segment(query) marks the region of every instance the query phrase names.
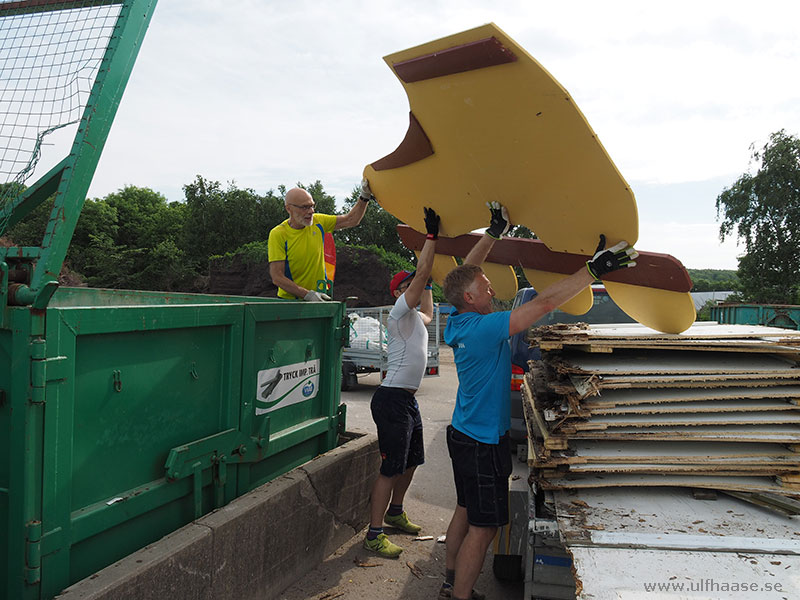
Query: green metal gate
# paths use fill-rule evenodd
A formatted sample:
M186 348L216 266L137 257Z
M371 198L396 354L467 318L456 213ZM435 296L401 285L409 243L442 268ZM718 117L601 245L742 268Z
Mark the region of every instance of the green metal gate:
M0 91L0 138L4 145L1 164L0 236L50 197L54 202L40 246L0 247L0 600L48 600L65 587L259 485L334 447L344 426L344 409L339 407L341 349L346 335L343 304L293 302L252 298L85 289L58 289L57 279L102 150L156 4L155 0L11 0L0 3L0 71L4 77ZM66 126L75 128L74 140L63 158L26 188L50 133Z
M59 289L43 316L23 307L11 308L11 327L0 330L0 431L7 433L0 444L0 563L6 583L0 599L50 598L70 584L333 447L344 426L344 412L338 406L345 310L341 303L307 303L260 299L119 292L109 290ZM43 319L44 335L33 334Z

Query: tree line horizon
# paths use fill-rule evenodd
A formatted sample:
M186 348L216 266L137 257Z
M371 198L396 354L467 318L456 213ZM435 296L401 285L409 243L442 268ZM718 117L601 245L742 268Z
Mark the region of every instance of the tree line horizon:
M266 242L270 229L287 218L284 207L285 185L260 195L250 188L240 188L232 181L224 185L197 175L192 182L183 186L184 201L168 201L164 195L149 188L129 185L101 198L86 199L64 264L90 287L188 292L202 291L202 279L208 275L209 260L243 251L252 261L266 255ZM736 234L744 243L746 251L739 259L739 269L688 269L694 285L692 291L734 291L733 301L790 304L800 303L800 140L782 130L771 135L766 145L758 150L751 146L752 162L759 165L755 174L746 173L717 196L716 204L721 240ZM359 227L334 232L335 243L370 249L393 270L413 265L414 255L401 242L395 228L399 220L372 201ZM44 232L52 203L45 202L5 234L5 245L39 246ZM358 198L360 188L356 186L337 211L335 198L326 192L320 179L310 184L296 184L311 193L319 212L344 215ZM523 226L516 226L511 235L533 239L534 233ZM529 284L518 271L521 287Z

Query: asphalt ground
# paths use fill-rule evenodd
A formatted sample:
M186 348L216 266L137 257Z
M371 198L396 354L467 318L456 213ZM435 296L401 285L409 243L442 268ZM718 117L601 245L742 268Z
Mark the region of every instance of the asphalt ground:
M445 544L437 542L437 538L444 535L455 505L455 493L450 462L447 452L445 432L451 418L457 386L457 379L450 348L443 345L440 350L440 376L425 378L417 395L423 420L426 463L418 468L405 499L404 507L411 520L423 526L420 536L432 536L433 540L415 541L416 536L385 529L391 540L405 549L398 559L385 559L365 550L362 545L366 530L360 532L343 545L314 570L281 594L282 600L383 600L436 598L444 576ZM378 374L359 376L359 385L351 391L342 393L342 400L347 406L347 429L376 433L370 412L370 399L380 382ZM507 582L496 580L492 570L491 548L475 587L491 599L521 600L523 596L523 582Z

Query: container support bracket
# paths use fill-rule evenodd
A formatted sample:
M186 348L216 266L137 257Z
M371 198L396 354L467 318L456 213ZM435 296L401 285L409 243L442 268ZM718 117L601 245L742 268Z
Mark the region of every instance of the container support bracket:
M214 484L214 507L221 507L225 502L225 487L227 483L227 465L230 460L240 463L262 461L267 451L269 439L269 418L265 417L262 422L257 436L247 436L233 428L212 435L171 449L165 463L166 477L168 481L174 481L188 477L193 477L194 512L197 518L202 515L202 474L207 469L212 469L212 480Z

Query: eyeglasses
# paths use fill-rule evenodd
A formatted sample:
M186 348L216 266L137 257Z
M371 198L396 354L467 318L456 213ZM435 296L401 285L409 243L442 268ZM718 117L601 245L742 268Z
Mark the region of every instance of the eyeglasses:
M298 205L292 204L290 203L289 205L301 210L305 212L313 211L315 208L315 204L305 205Z

